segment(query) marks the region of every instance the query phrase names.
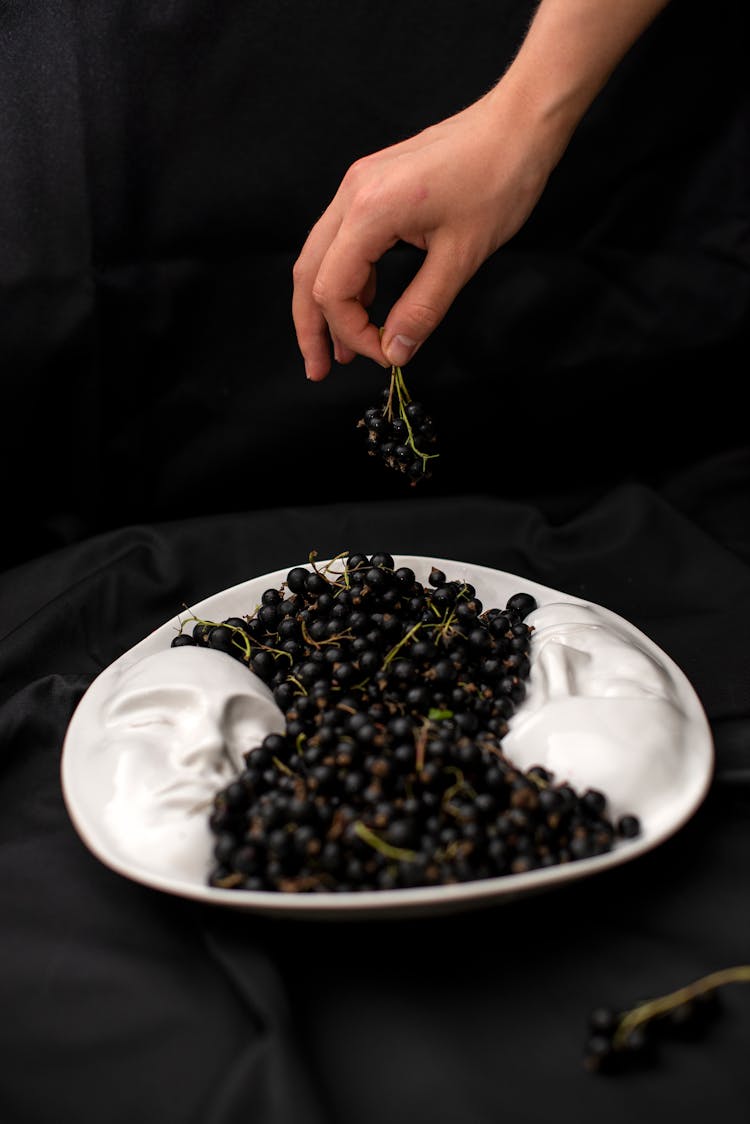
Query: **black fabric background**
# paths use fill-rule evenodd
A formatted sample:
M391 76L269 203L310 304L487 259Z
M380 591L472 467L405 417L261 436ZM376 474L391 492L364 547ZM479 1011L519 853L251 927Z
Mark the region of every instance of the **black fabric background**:
M226 3L0 0L0 352L4 397L0 457L8 509L0 549L0 1112L2 1124L350 1124L548 1124L712 1119L745 1124L749 1111L750 987L729 988L725 1014L706 1043L669 1048L656 1069L622 1079L591 1076L580 1065L586 1015L595 1003L630 1003L749 958L750 454L742 395L748 351L747 95L743 3L673 3L628 56L582 124L529 224L479 272L408 370L412 392L430 405L441 441L435 477L411 490L366 457L354 422L381 391L382 371L360 360L316 386L306 384L291 325L291 263L350 161L463 106L494 82L517 46L533 6L527 3ZM280 922L167 897L113 874L88 853L65 812L59 777L61 746L72 711L97 673L185 603L319 552L380 548L488 564L604 604L642 628L680 664L697 690L715 733L716 770L706 802L674 837L640 860L553 893L448 917L381 923ZM401 247L383 264L380 308L418 262Z
M291 265L350 161L455 111L489 88L512 58L534 5L527 2L300 3L226 0L222 4L5 0L0 5L0 311L5 428L2 454L10 474L24 470L24 499L1 551L8 563L126 523L307 503L404 496L404 488L364 455L356 421L384 386L382 369L364 359L338 371L322 385L307 385L291 325ZM531 500L565 516L621 478L661 481L664 467L745 442L744 418L728 405L745 370L748 330L747 100L744 6L735 1L671 4L627 57L582 123L529 223L474 278L410 368L411 393L430 404L445 455L426 491L434 497L471 491ZM373 316L381 320L400 283L419 264L416 252L400 247L385 262Z

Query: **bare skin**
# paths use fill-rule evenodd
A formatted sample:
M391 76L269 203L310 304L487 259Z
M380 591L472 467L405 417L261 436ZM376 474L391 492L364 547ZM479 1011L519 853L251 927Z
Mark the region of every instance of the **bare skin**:
M487 259L516 234L532 212L583 115L629 49L665 6L665 0L541 0L521 47L498 83L476 102L409 139L359 159L349 168L329 205L312 228L294 265L292 311L295 330L308 379L319 382L331 372L332 358L344 365L360 354L384 366L406 364L444 318L456 296ZM375 297L378 261L400 241L425 251L421 266L391 308L382 329L371 322L367 310Z

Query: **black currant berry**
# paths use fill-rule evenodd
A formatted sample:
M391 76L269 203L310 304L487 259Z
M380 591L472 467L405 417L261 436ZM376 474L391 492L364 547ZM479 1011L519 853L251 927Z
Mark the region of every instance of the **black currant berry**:
M198 642L192 634L184 633L179 633L171 640L171 647L192 646L196 646Z
M605 795L591 788L582 794L539 765L523 773L505 757L502 745L509 721L525 695L533 630L523 619L537 603L521 590L502 607L484 608L475 588L433 564L424 582L385 549L372 553L344 552L328 563L291 567L279 589L266 589L252 613L215 622L195 620L172 644L197 644L231 653L271 688L286 725L246 751L241 775L217 794L208 819L216 840L210 886L282 892L343 892L439 885L519 873L600 854L636 833L637 818L623 815L615 826L608 820ZM628 1048L633 1057L642 1031L628 1024ZM603 1038L606 1027L592 1024L589 1036Z
M439 454L429 451L436 443L433 423L421 403L413 401L407 389L401 367L392 366L388 388L384 391L382 408L369 406L356 424L366 432L366 446L368 454L376 457L387 467L403 474L412 486L432 475L432 462Z

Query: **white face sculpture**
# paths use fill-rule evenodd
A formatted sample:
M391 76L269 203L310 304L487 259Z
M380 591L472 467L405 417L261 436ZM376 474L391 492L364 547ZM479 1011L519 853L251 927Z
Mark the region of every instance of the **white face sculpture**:
M203 880L210 861L211 835L208 823L210 804L217 791L231 780L243 766L243 753L259 744L268 732L284 732L284 717L268 689L257 676L226 653L187 646L166 650L144 658L121 671L101 709L101 751L116 756L112 796L105 809L105 821L121 852L153 869Z
M679 703L677 689L668 669L595 607L555 602L530 613L526 623L534 626L531 649L531 671L527 698L510 721L504 744L505 753L523 769L539 764L551 769L557 781L567 781L577 788L600 788L609 798L610 812L614 817L637 809L642 819L658 813L679 769L686 717Z
M145 870L204 884L210 867L213 838L208 823L211 800L243 767L243 754L259 744L267 733L285 731L285 718L262 681L228 654L192 647L162 650L120 670L102 704L93 737L97 752L115 761L110 795L102 818L117 852ZM527 617L533 628L527 697L511 719L503 747L508 757L522 769L544 764L559 782L567 781L577 789L598 788L608 796L612 818L635 810L642 820L656 822L680 770L687 718L679 703L679 692L668 668L596 607L561 602L544 605Z

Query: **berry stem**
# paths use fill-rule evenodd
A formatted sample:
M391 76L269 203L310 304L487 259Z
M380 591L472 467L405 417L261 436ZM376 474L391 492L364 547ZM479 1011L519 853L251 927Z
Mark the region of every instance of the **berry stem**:
M465 779L463 772L457 766L447 766L444 771L453 774L457 777L457 781L443 792L443 800L448 804L453 796L461 792L465 792L472 798L476 797L476 793L474 789Z
M284 774L292 777L295 775L292 769L289 768L278 756L274 755L272 758L273 764Z
M414 453L421 458L424 470L428 459L433 459L440 454L424 454L416 445L406 406L411 402L411 397L406 387L401 368L395 365L392 369L392 387L395 382L399 405L399 415L406 425L408 437L408 444ZM391 396L389 394L389 405Z
M702 994L710 992L721 986L735 982L750 982L750 965L740 965L713 972L692 982L672 992L651 1000L647 1000L628 1011L622 1017L614 1034L613 1043L616 1049L623 1047L630 1032L636 1027L655 1017L662 1015Z
M411 639L422 626L422 621L415 624L388 652L384 658L382 666L385 668L390 664L397 654Z
M414 851L396 847L388 843L369 828L361 821L355 821L354 828L356 834L366 843L387 857L399 861L412 861L416 857Z
M417 774L421 773L424 767L426 747L427 746L429 727L429 720L423 720L414 737L415 749L415 767Z
M367 429L367 452L373 456L380 454L387 466L407 474L412 485L416 484L418 480L431 476L427 461L437 458L437 453L426 453L419 447L419 443L435 444L435 437L432 428L432 419L425 414L421 403L414 401L407 387L402 368L392 364L387 388L384 394L385 403L379 410L373 406L357 421L357 426Z
M191 621L197 624L207 627L222 627L232 632L232 642L233 646L238 648L244 655L245 662L249 661L251 654L252 643L251 639L245 631L239 627L222 622L205 620L194 615L188 617L186 622L180 621L180 627L179 632L183 631L185 623ZM274 649L268 649L272 651L277 651ZM263 645L258 644L258 646L263 647Z

